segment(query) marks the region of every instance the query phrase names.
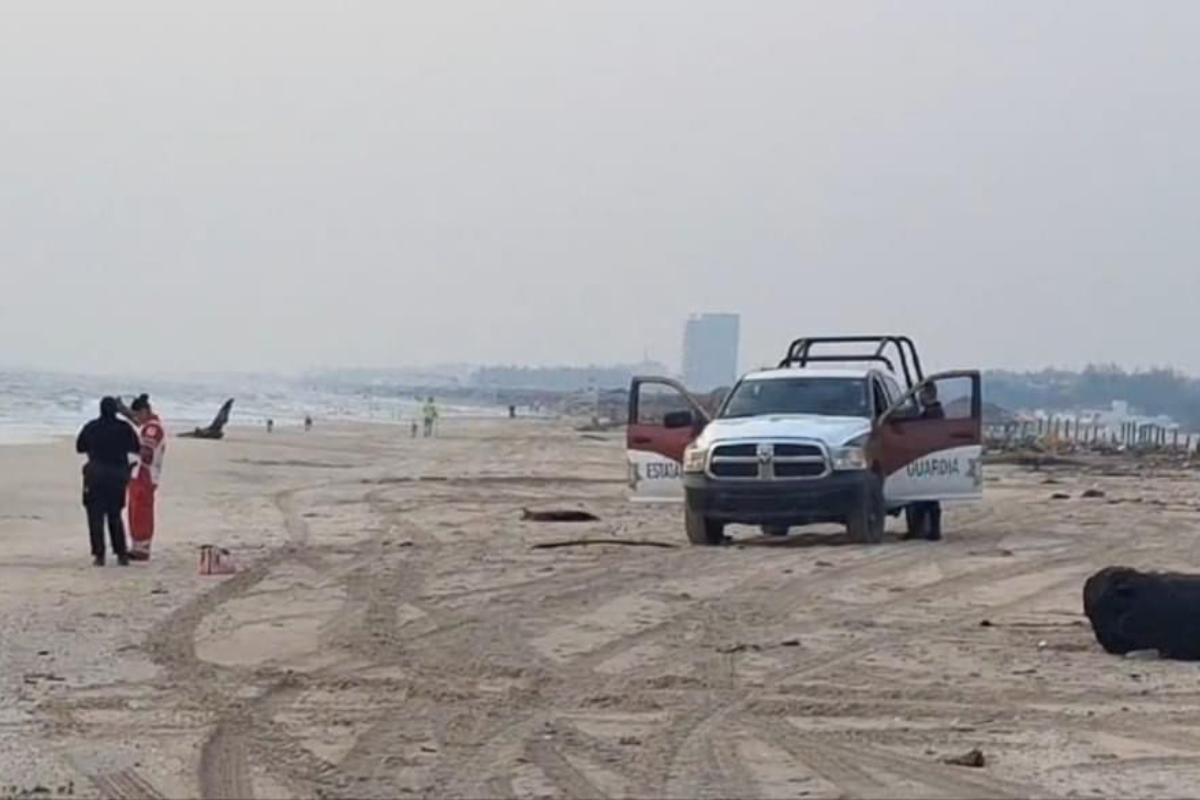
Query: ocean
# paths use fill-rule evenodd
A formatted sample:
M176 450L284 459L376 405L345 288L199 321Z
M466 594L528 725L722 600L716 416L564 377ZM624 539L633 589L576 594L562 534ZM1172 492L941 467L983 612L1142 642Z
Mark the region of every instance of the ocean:
M75 434L85 422L97 416L99 400L104 395L121 395L128 402L143 391L150 394L153 405L173 433L209 424L226 398L235 398L230 426L264 426L267 419L274 419L277 427L300 426L307 414L316 421L367 421L405 425L420 416L421 404L414 395L400 396L370 387L323 386L310 381L263 377L224 377L205 381L100 377L25 371L0 371L0 444L36 443ZM443 416L500 414L499 409L438 404Z

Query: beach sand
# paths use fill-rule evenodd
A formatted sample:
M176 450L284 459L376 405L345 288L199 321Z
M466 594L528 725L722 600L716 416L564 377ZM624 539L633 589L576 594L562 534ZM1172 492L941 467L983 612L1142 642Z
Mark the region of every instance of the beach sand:
M1197 479L1181 470L1131 476L1063 472L1059 486L1015 467L991 469L986 503L948 513L946 542L851 546L831 530L771 541L743 531L741 548L686 548L678 508L628 504L621 436L586 436L549 422L446 420L442 438L412 441L399 427L344 426L274 433L234 430L225 442L170 441L153 562L127 568L90 566L76 460L68 443L0 448L0 798L45 789L39 796L110 797L807 797L1182 796L1200 787L1200 674L1192 664L1118 659L1100 651L1080 610L1083 578L1105 564L1188 569L1198 556ZM209 542L230 548L240 570L234 576L199 576L197 547ZM601 521L577 524L523 522L521 508L586 508ZM678 549L602 546L533 549L578 537L664 542ZM975 747L985 752L987 767L972 769L940 763ZM1109 499L1053 501L1051 491L1079 492L1095 484Z

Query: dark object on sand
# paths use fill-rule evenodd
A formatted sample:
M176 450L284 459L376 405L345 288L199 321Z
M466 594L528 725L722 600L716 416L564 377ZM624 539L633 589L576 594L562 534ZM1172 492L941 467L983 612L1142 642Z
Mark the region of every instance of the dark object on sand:
M1127 567L1106 567L1086 580L1083 592L1084 609L1099 643L1109 653L1123 655L1136 651L1156 650L1165 658L1200 661L1200 575L1165 572L1143 572Z
M1098 499L1106 497L1106 493L1102 490L1092 488L1094 489L1089 489L1083 492L1081 496L1084 499Z
M553 549L582 546L601 545L611 545L673 549L678 548L676 544L663 542L643 540L613 539L592 538L540 543L532 545L531 549L539 550L544 549Z
M598 517L588 512L580 510L558 510L532 511L528 509L522 509L522 520L536 522L557 522L574 523L599 521Z
M179 434L180 438L189 438L215 440L220 440L224 437L223 429L228 424L234 401L231 397L225 402L211 424L204 428L196 428L192 431Z
M1058 501L1067 500L1071 499L1071 496L1068 494L1059 492L1051 495L1050 499Z
M978 749L972 749L971 751L959 756L944 759L942 762L949 765L973 768L983 768L986 764L986 760L982 751Z

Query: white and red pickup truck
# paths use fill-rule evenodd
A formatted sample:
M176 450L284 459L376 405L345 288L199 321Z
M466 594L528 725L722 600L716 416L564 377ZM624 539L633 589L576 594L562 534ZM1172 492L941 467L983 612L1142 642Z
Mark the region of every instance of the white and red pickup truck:
M911 533L920 535L930 505L982 498L981 380L979 371L956 371L924 376L914 343L903 335L797 338L777 368L753 372L741 378L712 413L679 383L660 377L635 377L630 390L627 447L633 499L647 501L684 501L687 537L695 544L723 544L727 524L750 524L779 536L792 527L818 523L845 524L853 541L871 544L882 541L887 516L905 513Z

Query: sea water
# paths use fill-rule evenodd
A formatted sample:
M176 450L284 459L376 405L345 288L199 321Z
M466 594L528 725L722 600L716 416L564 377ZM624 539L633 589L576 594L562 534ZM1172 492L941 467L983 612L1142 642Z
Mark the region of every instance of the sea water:
M421 403L410 394L337 386L323 386L309 381L253 377L195 381L128 379L22 371L0 371L0 444L35 443L75 434L87 421L97 416L100 397L118 394L128 402L145 391L170 431L179 432L210 424L225 399L235 398L231 426L264 426L267 419L274 419L277 428L301 425L306 415L320 421L364 421L407 424L420 417ZM446 416L470 414L497 414L497 409L439 405L439 412Z

